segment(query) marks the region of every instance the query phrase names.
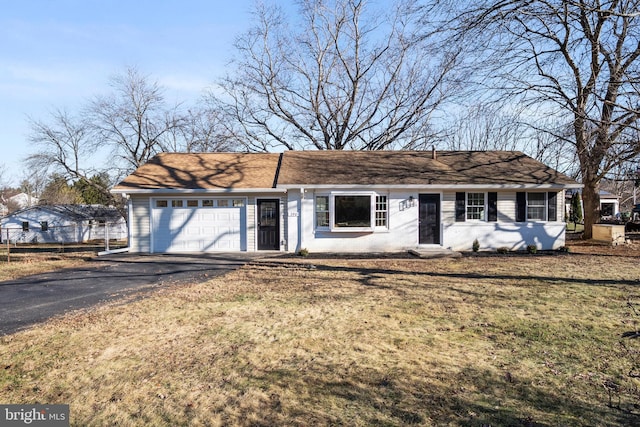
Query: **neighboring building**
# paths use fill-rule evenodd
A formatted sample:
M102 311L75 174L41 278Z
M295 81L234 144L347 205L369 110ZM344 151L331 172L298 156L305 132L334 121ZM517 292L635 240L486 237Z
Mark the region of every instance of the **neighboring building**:
M113 192L125 194L129 197L129 242L131 252L189 252L270 250L294 252L304 248L312 252L381 252L402 251L418 247L437 247L470 251L476 238L482 249L521 249L534 244L540 249L555 249L565 245L564 190L582 187L576 181L519 152L434 152L384 151L289 151L281 154L257 153L159 154L114 188Z
M37 205L39 199L26 193L22 192L15 195L7 199L7 203L22 209Z
M600 201L599 202L601 221L614 221L619 219L620 210L619 205L619 197L606 191L600 191L599 194ZM578 192L580 195L580 190L575 190L566 192L565 203L565 211L570 213L571 207L571 199L574 192ZM582 198L580 198L581 205L584 213L584 209L582 203Z
M34 243L77 243L95 240L103 240L107 232L109 239L125 239L127 235L127 228L125 220L116 208L97 205L40 205L16 211L0 220L0 232L2 236L2 241L6 241L8 235L11 242Z
M33 206L38 204L38 198L32 196L26 193L22 192L6 198L4 196L0 196L0 217L8 215L10 210L14 210L23 209L28 207Z
M602 220L614 220L618 217L620 213L619 204L619 197L605 191L600 191L599 195L600 197L600 215Z

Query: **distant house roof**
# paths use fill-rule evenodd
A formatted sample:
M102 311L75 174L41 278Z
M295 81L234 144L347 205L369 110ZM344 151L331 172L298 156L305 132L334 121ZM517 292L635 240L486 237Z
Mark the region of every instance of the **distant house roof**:
M165 153L157 156L137 170L114 188L114 192L178 189L198 189L213 190L236 189L262 189L303 185L309 186L320 185L447 185L462 186L467 185L546 186L580 187L575 180L520 152L514 151L448 151L433 153L429 151L288 151L282 154L262 153L215 153L193 154Z
M8 201L12 203L20 208L25 208L31 206L37 205L39 200L35 197L23 192L8 198Z
M38 205L19 210L7 216L6 218L17 217L24 215L32 211L38 211L51 213L68 219L74 221L98 220L111 221L118 221L123 219L119 211L114 207L110 207L99 205Z

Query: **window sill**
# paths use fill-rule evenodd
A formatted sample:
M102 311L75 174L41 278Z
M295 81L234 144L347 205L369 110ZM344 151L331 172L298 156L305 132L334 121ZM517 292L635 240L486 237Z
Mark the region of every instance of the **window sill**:
M387 228L382 229L382 228L376 229L369 227L339 227L335 228L323 227L316 227L314 232L327 233L375 233L388 232Z

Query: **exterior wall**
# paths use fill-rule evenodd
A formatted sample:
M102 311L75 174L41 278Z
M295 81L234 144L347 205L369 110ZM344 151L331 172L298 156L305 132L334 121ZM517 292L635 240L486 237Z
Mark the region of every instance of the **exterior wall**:
M79 243L94 240L102 240L105 236L105 225L86 221L73 221L63 216L37 208L3 218L1 222L2 234L1 241L6 240L8 232L10 241L24 243ZM114 239L122 239L127 237L126 223L122 220L117 223L109 223L109 238ZM29 231L22 231L22 222L29 222ZM43 230L41 224L46 221L49 229Z
M452 223L444 225L445 247L458 251L471 251L474 239L477 239L481 250L494 250L504 246L510 250L523 250L529 245L534 245L541 250L557 249L565 245L565 223L560 222L520 223L492 222Z
M129 201L130 205L129 230L129 244L130 252L137 253L147 253L151 252L151 226L150 219L151 215L150 208L150 201L149 197L142 197L132 196Z
M556 249L565 245L565 223L561 221L553 222L534 222L516 223L516 191L498 191L498 222L475 221L455 222L455 190L440 191L432 189L418 190L376 190L377 194L387 196L388 209L386 229L377 228L372 232L353 232L317 230L315 226L315 194L327 194L329 191L290 189L286 196L272 193L256 194L242 194L234 193L234 197L246 197L246 250L252 252L257 250L258 235L257 200L262 199L280 199L280 250L296 252L303 248L313 252L386 252L403 251L418 247L419 224L418 219L419 212L418 199L419 194L441 194L441 246L454 250L471 250L475 238L480 244L481 249L489 250L504 247L514 250L523 249L534 243L539 249ZM130 252L151 252L150 196L132 196L130 200ZM562 218L564 211L564 198L562 192L556 197L558 218ZM202 194L189 194L189 197L203 197ZM366 187L358 191L369 191Z
M419 216L418 194L441 194L441 246L453 250L470 251L476 238L480 244L481 250L494 250L500 247L506 247L512 250L523 250L529 245L535 244L540 250L557 249L565 245L565 223L561 220L564 212L562 191L556 199L557 203L558 222L532 222L516 223L516 191L506 191L498 192L498 222L476 221L455 222L455 191L439 191L431 189L420 191L375 191L388 196L388 229L371 232L336 232L315 230L315 195L328 193L308 190L301 193L300 189L291 189L288 194L287 204L288 212L287 245L286 250L292 253L304 248L312 252L384 252L403 251L418 247ZM413 201L409 202L411 196Z
M151 199L164 198L170 199L181 198L186 199L191 198L220 197L209 193L191 193L187 195L167 194L159 194L139 196L132 194L130 198L129 239L129 247L131 253L150 253L152 249ZM251 252L257 251L257 232L258 228L257 221L257 199L280 199L280 233L281 251L285 246L281 243L286 240L286 199L280 194L267 193L261 194L249 194L233 193L233 198L241 198L246 200L246 251ZM223 197L230 197L227 193Z
M556 198L558 221L552 222L537 222L531 221L520 223L515 222L516 212L516 191L498 192L498 222L475 221L455 222L455 192L444 193L448 215L445 221L443 217L444 239L444 247L459 251L472 251L473 242L477 239L481 250L493 250L501 247L505 247L511 250L523 250L529 245L534 245L541 250L548 250L557 249L565 245L565 236L566 224L562 221L564 214L564 192L559 192Z
M417 192L398 192L376 191L381 195L387 195L388 209L388 229L371 232L341 232L321 231L315 229L315 192L309 191L301 193L299 189L289 191L288 204L288 218L289 222L287 239L289 243L287 251L296 251L304 248L312 252L388 252L405 250L416 247L418 239L418 213ZM408 203L410 195L414 197L412 204Z

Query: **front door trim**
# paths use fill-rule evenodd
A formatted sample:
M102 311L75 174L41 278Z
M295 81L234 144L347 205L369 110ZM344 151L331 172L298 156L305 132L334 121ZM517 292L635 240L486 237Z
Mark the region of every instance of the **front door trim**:
M419 205L418 214L418 245L442 245L442 215L441 211L442 201L442 197L441 193L420 193L418 196ZM428 207L436 210L429 213L429 217L426 216ZM433 206L426 206L431 203Z
M257 250L280 250L280 199L265 198L256 200L256 230ZM273 203L275 208L275 215L271 218L264 217L262 216L269 213L263 210L263 202L265 205ZM268 219L272 219L276 222L274 223L265 224L264 221Z

